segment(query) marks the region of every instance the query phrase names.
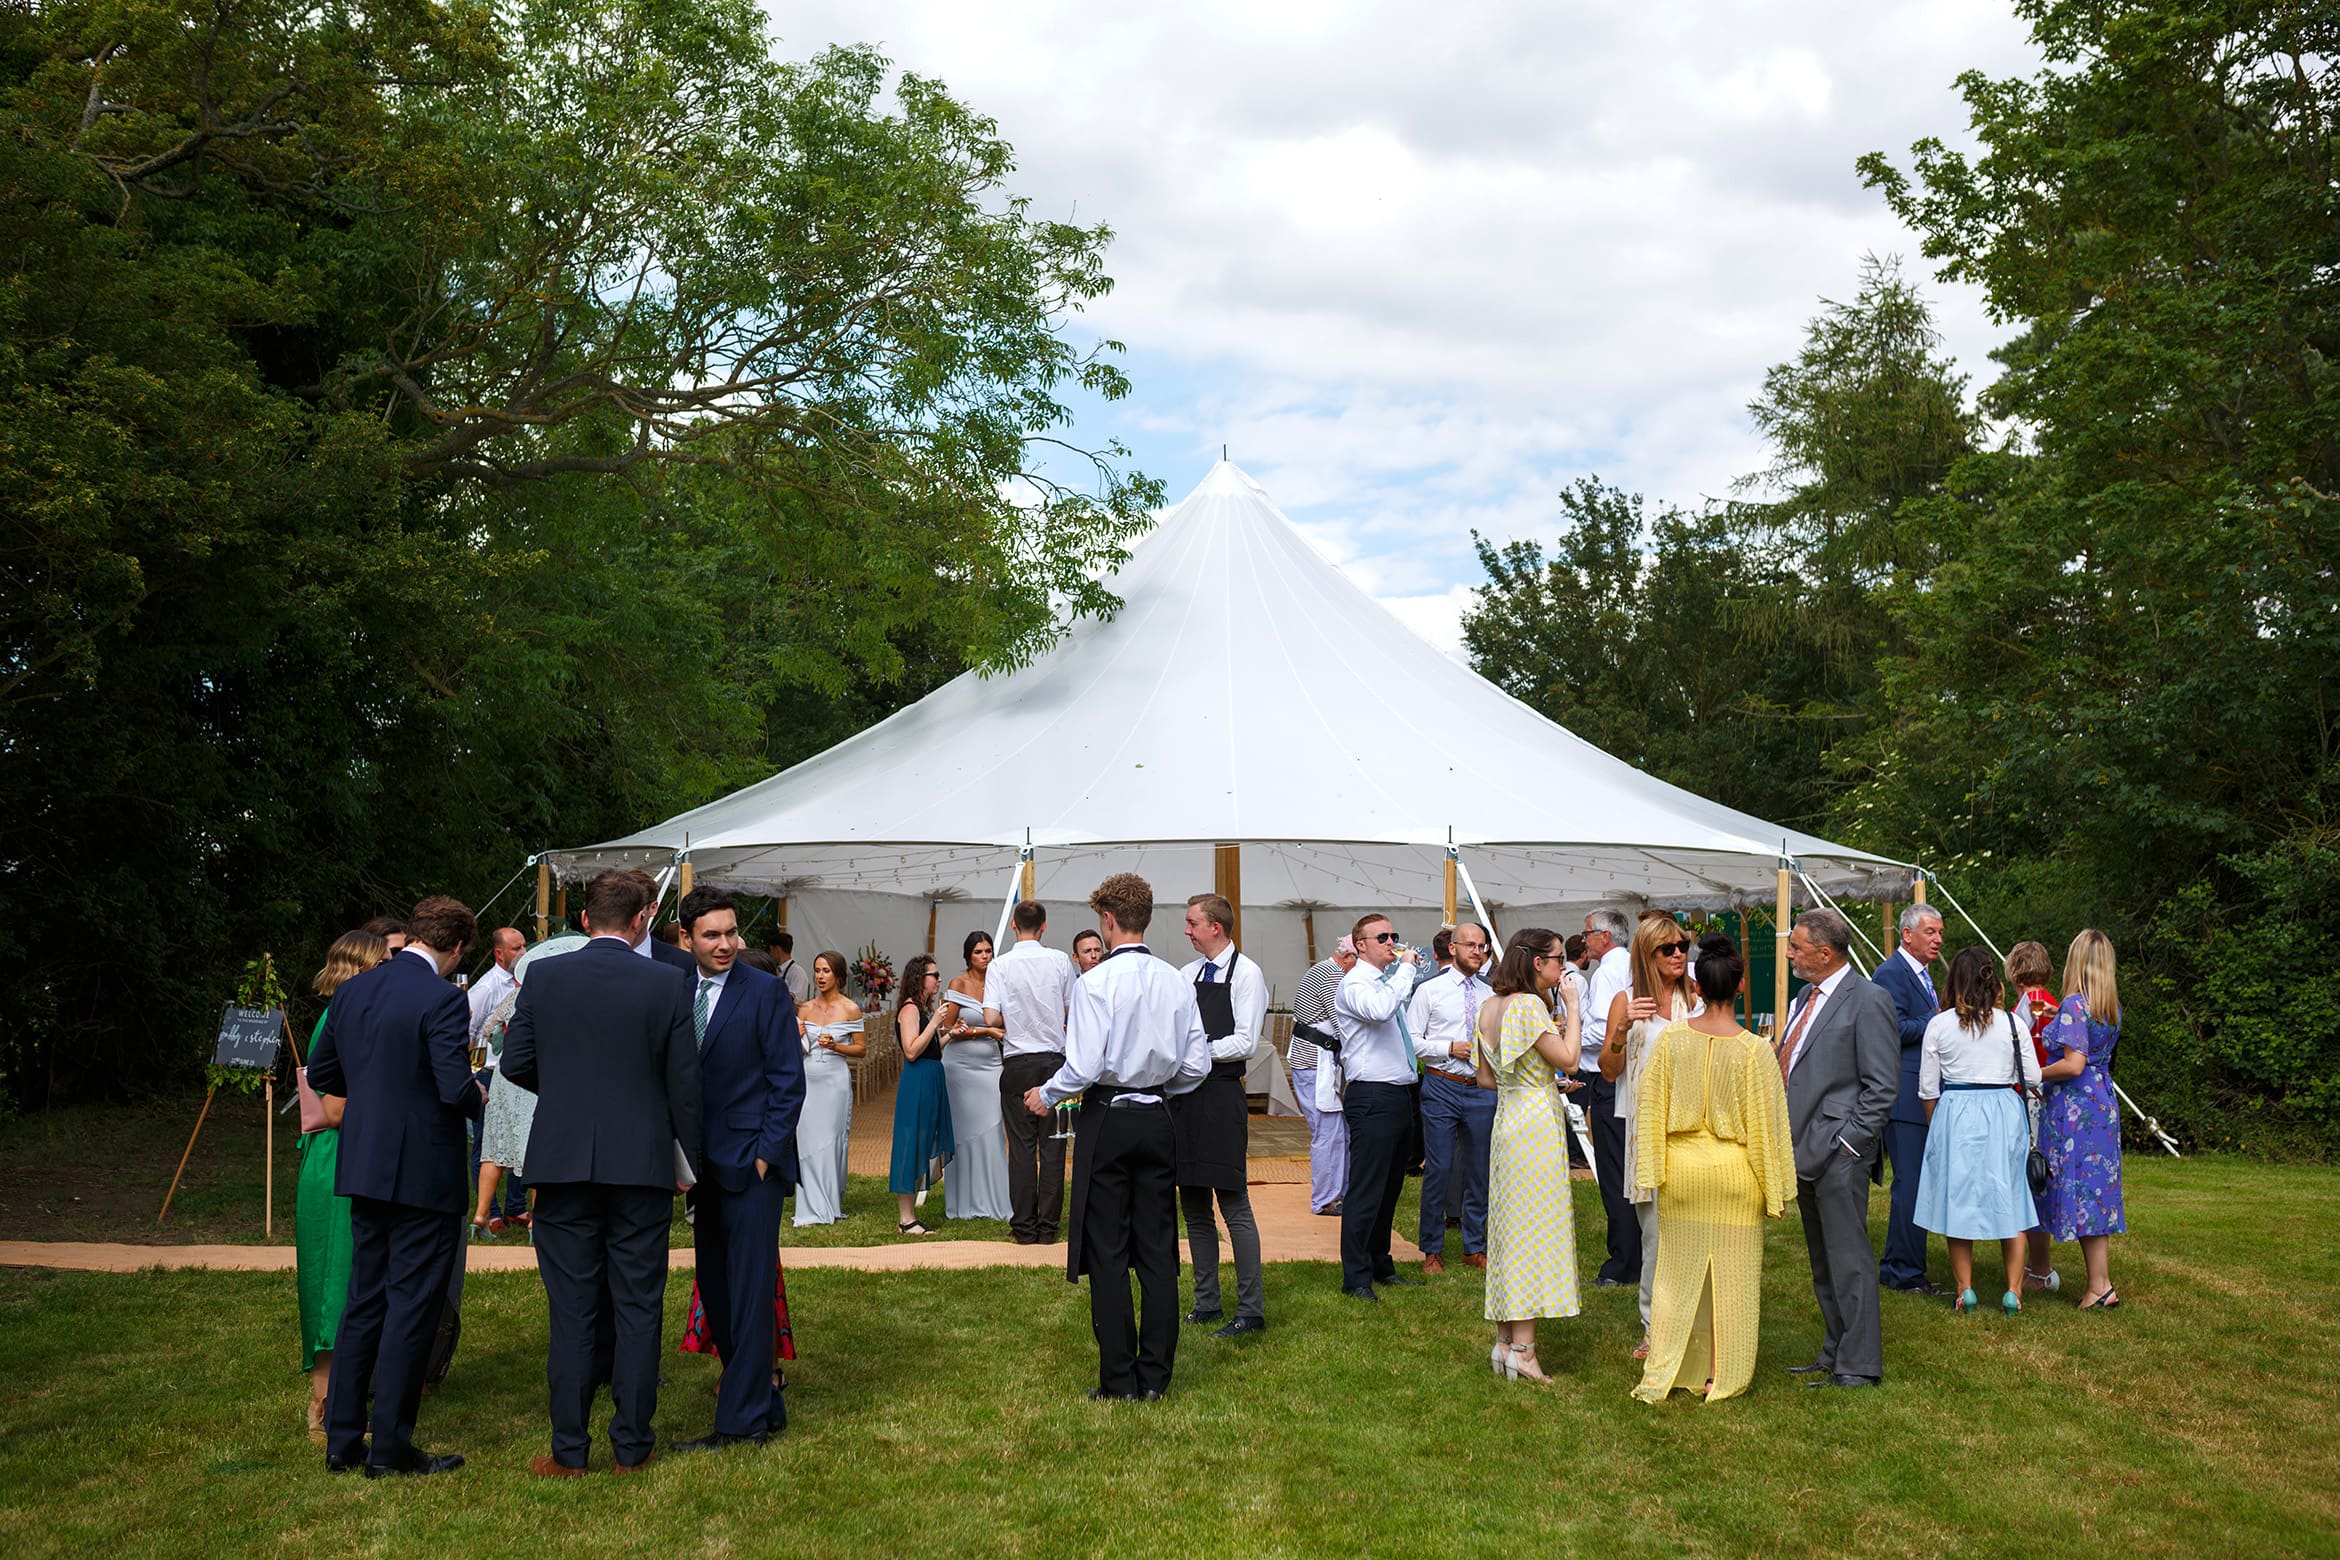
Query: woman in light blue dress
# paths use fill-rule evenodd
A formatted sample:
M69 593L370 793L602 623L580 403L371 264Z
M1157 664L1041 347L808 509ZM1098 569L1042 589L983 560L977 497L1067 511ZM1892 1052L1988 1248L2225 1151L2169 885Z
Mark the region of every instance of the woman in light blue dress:
M984 979L994 951L991 935L978 931L969 934L963 946L964 971L943 995L956 1010L944 1036L943 1064L950 1102L955 1154L945 1185L946 1217L1008 1219L1012 1216L1001 1091L1003 1029L986 1024Z
M816 956L811 967L815 991L798 1012L803 1045L806 1091L796 1135L799 1167L794 1224L801 1226L830 1223L842 1218L853 1101L853 1078L849 1060L865 1054L863 1013L859 1005L843 994L847 966L843 955L826 950Z
M1970 946L1952 960L1947 984L1950 1006L1930 1020L1923 1034L1918 1088L1929 1122L1913 1216L1918 1227L1944 1235L1956 1294L1953 1311L1966 1314L1978 1306L1973 1281L1975 1241L1999 1239L2005 1279L2001 1307L2009 1316L2020 1312L2025 1233L2037 1220L2025 1167L2032 1137L2025 1096L2039 1088L2041 1068L2027 1035L2003 1006L1999 969L1987 950Z

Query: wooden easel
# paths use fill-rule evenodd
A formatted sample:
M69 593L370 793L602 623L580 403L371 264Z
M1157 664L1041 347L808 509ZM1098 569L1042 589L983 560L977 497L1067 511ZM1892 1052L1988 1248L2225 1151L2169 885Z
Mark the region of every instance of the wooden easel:
M273 1087L276 1066L272 1066L264 1080L264 1238L273 1235L273 1126L274 1122ZM156 1220L158 1226L163 1224L217 1090L214 1084L207 1092L200 1112ZM287 1048L299 1066L302 1059L287 1014L283 1026Z

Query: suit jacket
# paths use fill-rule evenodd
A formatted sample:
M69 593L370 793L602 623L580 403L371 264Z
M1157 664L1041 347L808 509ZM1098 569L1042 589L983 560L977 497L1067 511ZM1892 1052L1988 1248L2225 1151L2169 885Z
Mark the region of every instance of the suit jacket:
M1804 1036L1802 1054L1788 1077L1787 1092L1797 1174L1802 1179L1816 1179L1831 1157L1849 1149L1873 1170L1878 1165L1881 1137L1898 1088L1898 1033L1894 1006L1884 990L1849 969Z
M479 1115L483 1099L468 1062L469 1007L463 994L420 958L399 951L381 964L352 978L335 991L309 1062L309 1080L318 1093L345 1097L334 1192L429 1210L461 1213L469 1207L470 1191L464 1120Z
M1891 996L1897 1015L1900 1051L1900 1083L1890 1120L1925 1125L1927 1118L1917 1092L1924 1030L1940 1008L1932 990L1910 967L1908 961L1897 951L1881 965L1872 981Z
M802 1046L792 997L784 981L743 964L733 965L709 1019L699 1058L702 1089L705 1160L702 1173L725 1191L742 1192L755 1179L754 1160L767 1160L770 1178L787 1188L798 1176L795 1133L805 1094Z
M507 1028L502 1073L539 1096L529 1140L530 1184L580 1183L671 1188L676 1178L674 1156L678 1143L695 1167L701 1156L701 1081L692 1021L693 986L668 967L637 955L622 939L597 937L572 954L538 963L529 971Z

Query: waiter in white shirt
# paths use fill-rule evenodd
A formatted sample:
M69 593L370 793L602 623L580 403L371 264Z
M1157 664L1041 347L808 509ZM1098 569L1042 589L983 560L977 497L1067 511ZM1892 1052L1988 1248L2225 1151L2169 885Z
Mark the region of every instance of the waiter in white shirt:
M1198 1011L1210 1043L1211 1073L1199 1087L1178 1099L1172 1111L1177 1151L1177 1182L1194 1270L1194 1307L1186 1321L1199 1326L1222 1322L1213 1335L1230 1339L1265 1330L1259 1237L1248 1195L1248 1104L1243 1082L1264 1021L1269 993L1257 962L1241 955L1230 938L1235 914L1227 899L1212 892L1188 899L1184 926L1189 942L1202 957L1184 966L1180 973L1193 984ZM1237 1294L1236 1317L1225 1322L1218 1279L1218 1246L1214 1194L1233 1247Z
M1379 1301L1373 1284L1424 1284L1426 1280L1398 1276L1391 1255L1391 1226L1405 1177L1408 1142L1415 1119L1415 1087L1420 1066L1403 1011L1413 985L1419 952L1402 946L1388 917L1376 914L1361 919L1351 933L1360 957L1336 990L1333 1013L1346 1085L1341 1098L1350 1138L1349 1176L1343 1199L1341 1241L1343 1293L1362 1301Z
M1007 1148L1011 1233L1018 1244L1052 1243L1057 1237L1063 1209L1065 1174L1063 1141L1021 1107L1024 1095L1058 1071L1064 1061L1066 1016L1078 977L1070 957L1043 942L1048 918L1043 903L1024 899L1012 908L1015 943L992 962L985 975L985 1024L1003 1031L1000 1089Z
M1616 1114L1616 1087L1592 1063L1605 1041L1606 1018L1616 996L1632 988L1629 946L1633 924L1621 910L1602 909L1585 916L1586 950L1598 959L1582 1014L1582 1056L1585 1062L1575 1076L1581 1087L1568 1098L1589 1118L1595 1172L1606 1224L1605 1258L1596 1275L1596 1287L1639 1286L1642 1249L1639 1220L1624 1186L1632 1170L1624 1162L1624 1123Z
M1108 877L1089 898L1110 953L1078 983L1067 1025L1065 1063L1049 1080L1025 1095L1026 1109L1037 1116L1078 1095L1068 1243L1067 1280L1089 1276L1092 1323L1100 1354L1099 1384L1092 1398L1154 1401L1168 1390L1177 1341L1178 1270L1174 1135L1168 1101L1200 1084L1210 1070L1210 1050L1191 985L1141 940L1154 910L1152 886L1132 873ZM1134 1316L1128 1278L1134 1266L1142 1293L1142 1307Z
M511 971L526 947L522 933L514 927L502 927L491 936L492 966L467 994L470 1008L469 1043L475 1047L486 1024L504 998L516 989L518 983ZM491 1056L486 1065L488 1070L494 1070L495 1061Z
M1451 933L1451 966L1416 987L1407 1006L1409 1027L1423 1067L1421 1105L1424 1140L1423 1197L1418 1239L1425 1274L1443 1272L1443 1191L1459 1165L1462 1195L1463 1263L1484 1269L1485 1232L1495 1092L1478 1087L1472 1055L1472 1033L1479 1007L1493 993L1482 973L1490 951L1485 929L1465 921Z

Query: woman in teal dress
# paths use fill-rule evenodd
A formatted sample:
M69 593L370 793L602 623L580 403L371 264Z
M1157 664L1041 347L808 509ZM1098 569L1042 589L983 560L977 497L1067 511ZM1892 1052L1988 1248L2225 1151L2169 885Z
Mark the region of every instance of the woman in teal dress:
M917 1201L926 1191L932 1163L938 1158L948 1162L954 1150L948 1097L938 1037L952 1011L950 1003L937 1000L942 980L933 956L921 953L905 964L895 1018L897 1035L905 1060L895 1100L889 1186L897 1196L898 1228L904 1235L933 1233L916 1216Z
M335 1193L342 1096L320 1096L326 1126L299 1138L295 1233L303 1367L311 1376L308 1427L312 1440L324 1440L323 1413L335 1340L348 1289L352 1250L350 1203ZM327 999L348 979L381 963L390 953L386 939L367 931L351 931L335 940L312 986L316 994ZM327 1016L321 1012L309 1043L312 1052L324 1028ZM306 1088L306 1068L300 1079Z

